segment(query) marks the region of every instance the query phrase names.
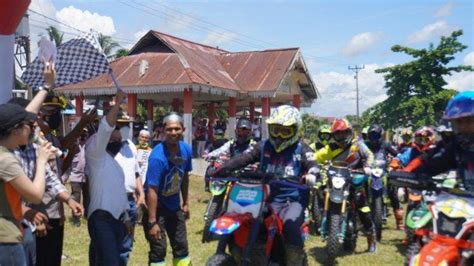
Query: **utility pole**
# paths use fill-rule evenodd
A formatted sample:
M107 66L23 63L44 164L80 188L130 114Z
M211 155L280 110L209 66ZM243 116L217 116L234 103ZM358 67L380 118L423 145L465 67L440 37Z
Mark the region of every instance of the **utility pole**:
M348 69L353 71L355 72L356 86L356 113L357 121L358 123L360 118L359 113L359 96L358 81L358 77L359 71L365 68L365 66L363 65L360 67L356 65L357 66L353 66L355 67L348 66Z

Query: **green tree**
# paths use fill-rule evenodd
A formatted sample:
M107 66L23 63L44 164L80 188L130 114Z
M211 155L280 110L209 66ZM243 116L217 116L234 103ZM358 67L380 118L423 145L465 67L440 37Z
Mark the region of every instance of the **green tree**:
M128 56L129 52L129 50L124 48L121 48L117 50L115 54L115 58L118 58Z
M120 47L120 45L109 36L104 35L100 33L99 32L98 40L99 44L100 44L105 55L110 56L113 49Z
M50 41L54 42L56 46L57 47L58 47L62 44L63 40L64 33L61 33L56 27L52 26L51 26L46 29L46 30L48 34Z
M447 83L444 79L444 75L452 75L453 72L468 71L473 71L472 66L461 65L455 66L449 66L449 63L455 58L454 55L464 50L468 47L457 40L463 34L462 30L451 32L451 36L442 37L439 43L436 47L431 43L427 49L417 49L396 45L390 49L394 52L407 54L415 59L406 63L376 70L375 72L384 74L385 83L388 98L384 101L370 108L363 113L363 120L365 124L374 123L382 124L385 128L392 128L400 126L415 125L413 126L434 125L441 118L442 112L449 99L457 92L451 89L444 89Z

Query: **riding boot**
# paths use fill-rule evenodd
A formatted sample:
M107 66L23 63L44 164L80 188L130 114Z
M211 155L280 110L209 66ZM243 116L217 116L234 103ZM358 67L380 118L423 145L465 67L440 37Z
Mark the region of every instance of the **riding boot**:
M368 252L372 253L376 251L376 239L375 232L372 232L367 234L368 251Z
M285 245L286 263L286 265L305 266L309 265L308 264L306 254L303 247L300 247L292 245Z
M394 214L396 222L396 226L397 230L405 230L404 217L404 211L401 207L400 209L394 209Z

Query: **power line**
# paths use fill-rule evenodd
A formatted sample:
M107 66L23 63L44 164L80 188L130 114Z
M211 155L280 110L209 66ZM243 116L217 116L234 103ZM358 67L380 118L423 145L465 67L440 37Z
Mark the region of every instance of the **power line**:
M354 71L355 73L356 85L356 113L358 123L360 118L359 113L359 94L358 81L358 77L359 71L365 68L365 66L363 65L360 67L356 65L357 66L353 66L355 67L348 66L348 69Z

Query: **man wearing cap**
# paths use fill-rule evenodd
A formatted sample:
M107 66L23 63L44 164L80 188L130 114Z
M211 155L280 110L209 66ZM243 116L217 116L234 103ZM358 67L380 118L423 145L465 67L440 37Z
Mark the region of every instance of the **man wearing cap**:
M140 174L140 169L138 165L137 150L135 146L130 138L132 135L131 129L129 125L132 121L127 115L123 115L118 118L116 128L120 130L122 144L119 151L114 157L122 169L125 175L125 187L127 194L128 203L129 203L128 213L133 227L135 226L137 219L137 206L145 205L145 196L143 190L143 183ZM128 261L129 254L132 250L133 244L133 230L131 234L127 234L124 240L121 255L123 261Z

